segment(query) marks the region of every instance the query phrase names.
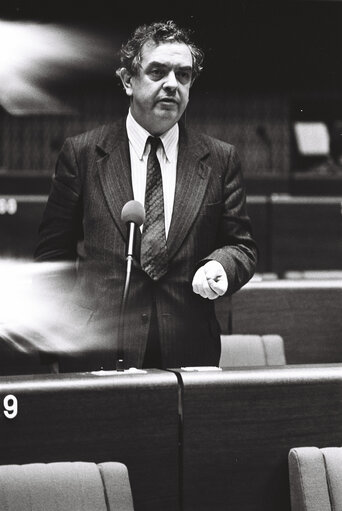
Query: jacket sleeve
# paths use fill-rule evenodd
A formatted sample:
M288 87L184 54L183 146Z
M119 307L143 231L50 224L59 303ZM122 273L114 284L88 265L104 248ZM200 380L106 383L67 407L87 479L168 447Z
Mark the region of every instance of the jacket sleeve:
M208 255L205 261L212 260L216 260L221 263L226 272L228 280L228 287L227 294L232 294L242 287L253 276L256 266L258 254L258 250L252 234L251 222L247 213L246 204L246 196L240 161L237 154L236 149L232 146L225 174L223 196L224 202L217 241L218 248Z
M38 243L34 255L34 259L39 262L48 261L75 261L77 257L77 243L82 237L82 209L81 182L79 170L74 147L71 139L67 139L62 148L58 158L50 192L38 234Z

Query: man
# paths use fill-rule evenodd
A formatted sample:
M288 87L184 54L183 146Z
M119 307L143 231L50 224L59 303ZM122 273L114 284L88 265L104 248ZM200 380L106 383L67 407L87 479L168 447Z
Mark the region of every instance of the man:
M187 32L170 21L139 27L121 51L121 66L117 73L130 100L130 107L127 118L112 125L104 126L65 141L58 160L52 188L40 230L40 239L35 255L37 261L58 260L78 260L77 280L71 301L74 314L71 326L80 338L93 336L94 344L99 343L99 356L90 363L106 368L113 368L118 342L117 326L125 277L125 254L126 226L121 219L122 207L133 198L145 205L146 217L142 231L137 234L123 339L125 367L157 367L161 368L218 364L220 355L220 333L214 310L213 300L226 293L234 293L251 278L255 269L257 250L251 234L250 222L246 212L245 195L239 162L234 147L224 142L188 130L181 119L188 103L191 85L201 70L203 54L190 40Z

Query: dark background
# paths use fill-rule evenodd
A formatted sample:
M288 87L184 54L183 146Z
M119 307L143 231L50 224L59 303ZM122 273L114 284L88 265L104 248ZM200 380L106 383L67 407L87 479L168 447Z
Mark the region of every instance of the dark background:
M342 172L342 166L335 162L304 161L299 157L293 135L293 123L297 121L324 121L330 130L333 156L342 154L342 79L341 50L342 2L321 1L273 2L241 1L174 2L170 4L155 1L140 3L102 1L79 5L64 1L47 5L39 2L14 2L0 5L0 20L40 23L45 26L56 25L70 29L80 29L89 35L89 41L96 39L97 50L103 53L96 65L73 65L62 57L58 63L41 65L38 84L64 105L61 111L38 111L19 112L6 106L0 112L0 171L32 171L42 173L51 173L60 147L65 137L125 115L128 105L120 84L114 75L119 63L117 50L139 24L171 19L193 31L193 39L205 52L205 70L192 88L190 102L187 112L187 122L192 126L236 145L241 156L247 178L264 175L283 178L299 171L334 174ZM6 45L2 44L2 51L6 51Z
M194 31L194 38L206 53L206 73L202 78L200 87L214 91L240 90L257 91L286 91L293 90L308 91L325 89L338 91L342 84L341 47L341 21L342 7L341 2L308 2L304 1L290 2L256 2L243 1L237 2L222 1L198 3L176 2L166 6L161 2L109 2L99 1L77 7L70 2L56 2L44 5L34 2L16 2L0 7L0 14L3 19L15 21L29 20L87 26L91 31L108 32L108 42L124 41L138 24L159 20L172 19Z

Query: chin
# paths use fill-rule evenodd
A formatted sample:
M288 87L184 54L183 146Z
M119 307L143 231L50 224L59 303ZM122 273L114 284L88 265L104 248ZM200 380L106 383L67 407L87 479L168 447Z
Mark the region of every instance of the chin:
M155 124L158 128L163 129L163 133L169 129L178 122L178 121L180 117L177 113L177 115L170 115L170 114L169 110L168 112L164 112L160 114L156 120Z

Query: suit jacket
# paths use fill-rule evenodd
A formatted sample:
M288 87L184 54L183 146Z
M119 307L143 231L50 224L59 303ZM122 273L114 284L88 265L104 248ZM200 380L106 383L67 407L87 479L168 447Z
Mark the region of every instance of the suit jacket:
M245 205L245 192L238 158L234 146L203 134L199 134L180 126L180 131L176 186L172 220L167 240L169 267L167 274L154 283L140 267L140 231L137 236L125 322L124 350L125 367L141 367L146 346L152 303L155 299L160 335L163 367L176 367L194 365L218 365L220 354L219 326L215 316L213 300L203 299L192 291L192 279L196 270L203 261L214 259L222 264L227 274L229 284L228 293L232 294L248 281L255 271L257 251ZM122 206L133 198L128 140L124 120L114 124L103 126L66 140L57 162L51 190L39 232L39 241L35 254L36 261L67 260L78 260L76 283L65 312L70 329L70 336L91 353L89 365L85 365L86 356L83 352L84 369L113 368L117 346L117 323L125 277L126 264L125 255L126 226L121 219Z

